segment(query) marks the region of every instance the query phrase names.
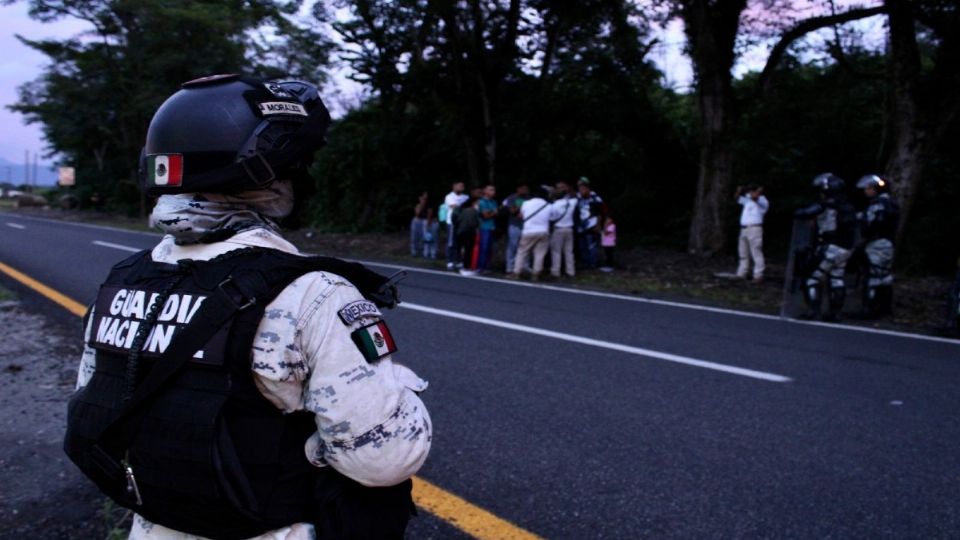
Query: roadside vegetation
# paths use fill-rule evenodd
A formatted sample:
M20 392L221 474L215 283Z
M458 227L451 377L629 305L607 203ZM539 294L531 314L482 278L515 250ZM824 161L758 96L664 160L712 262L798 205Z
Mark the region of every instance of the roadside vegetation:
M11 302L17 300L17 296L11 291L7 289L0 285L0 303Z
M547 2L528 0L481 2L366 1L316 2L304 10L299 2L201 2L29 1L32 15L41 20L77 19L91 23L91 33L71 40L21 40L51 59L41 77L19 88L19 99L10 107L42 126L51 152L76 169L77 185L67 190L81 207L117 214L146 216L151 204L137 190L138 157L153 110L184 81L212 73L234 72L308 79L327 84L326 98L338 115L312 171L314 182L301 216L305 224L324 232L381 233L405 229L418 193L429 192L434 208L455 179L476 186L493 182L503 196L521 182L538 184L587 175L617 220L621 247L689 252L703 258L728 256L738 228L732 193L737 184L763 184L772 203L764 241L771 253L784 253L793 210L814 196L809 182L817 174L832 170L852 183L868 172L888 175L903 211L896 271L918 276L952 274L960 245L947 241L946 232L960 229L960 155L953 151L960 142L960 8L942 0L873 0L865 2L735 0L721 2L694 0ZM685 51L694 67L692 82L672 80L653 59ZM349 74L364 90L349 99L337 94L336 69ZM661 31L669 21L680 21L684 38ZM744 63L748 50L760 56ZM55 205L62 192L48 196Z
M786 248L779 253L772 250L768 255L766 279L762 284L719 278L714 275L736 269L737 258L732 252L707 259L691 254L663 247L634 247L618 250L618 268L612 274L596 271L581 272L573 279L551 280L547 277L543 284L601 291L779 315L783 299ZM324 232L311 226L284 232L288 238L304 252L351 259L383 262L441 271L445 269L444 259L427 259L409 256L409 234L404 231L381 233L352 233ZM948 276L907 275L897 276L894 317L878 321L863 321L847 317L845 323L942 335L946 312L946 299L952 283ZM144 220L102 212L25 208L16 211L25 215L152 232ZM489 277L503 277L504 255L504 238L494 244L493 272ZM847 312L852 313L860 308L856 292L851 289Z

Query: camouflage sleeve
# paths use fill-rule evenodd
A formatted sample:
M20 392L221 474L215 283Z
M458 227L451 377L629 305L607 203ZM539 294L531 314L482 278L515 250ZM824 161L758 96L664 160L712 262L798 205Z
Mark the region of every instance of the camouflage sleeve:
M431 425L428 413L418 394L427 384L406 367L395 364L392 359L392 338L376 306L367 306L359 292L339 276L316 272L298 279L269 306L254 345L254 368L262 393L284 411L304 409L315 413L318 431L307 443L307 457L319 467L327 464L364 485L385 486L397 484L415 474L425 460L431 445ZM366 343L360 338L362 334L379 337Z

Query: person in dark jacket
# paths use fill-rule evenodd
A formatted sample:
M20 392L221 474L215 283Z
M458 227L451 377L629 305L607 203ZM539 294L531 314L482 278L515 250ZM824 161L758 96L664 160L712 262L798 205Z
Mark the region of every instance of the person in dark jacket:
M476 275L478 271L479 251L479 239L481 220L481 216L478 206L480 195L479 190L473 190L468 199L454 210L452 219L456 238L458 253L458 260L462 261L463 267L458 271L463 275Z
M847 200L844 192L846 185L841 178L831 173L824 173L814 178L813 185L819 193L819 200L795 212L795 219L811 219L815 221L816 237L816 245L814 249L814 258L805 282L804 297L808 307L807 318L817 318L821 317L822 292L822 282L826 281L827 289L828 311L823 320L836 320L844 306L846 288L844 278L846 265L853 252L856 233L856 215L852 205Z
M894 277L892 272L894 257L894 241L899 220L899 207L888 194L889 182L876 175L866 175L859 180L856 187L862 189L867 201L866 207L860 215L860 223L863 251L867 261L868 273L865 283L863 299L864 314L872 318L881 317L892 313L892 293Z

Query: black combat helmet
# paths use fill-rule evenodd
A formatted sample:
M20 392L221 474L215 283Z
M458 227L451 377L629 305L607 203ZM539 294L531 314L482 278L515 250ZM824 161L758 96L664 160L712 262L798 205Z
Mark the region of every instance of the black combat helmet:
M812 184L815 188L824 193L830 195L841 194L845 188L846 185L843 179L832 173L824 173L815 177Z
M884 191L889 187L889 182L877 175L871 174L864 176L859 179L856 185L857 189L865 189L869 187L872 187L879 192Z
M300 178L311 162L315 151L323 146L325 132L330 123L330 116L314 85L298 81L268 81L237 75L213 75L188 82L160 106L150 123L140 162L140 178L146 192L153 196L174 193L213 192L225 193L264 188L275 180Z

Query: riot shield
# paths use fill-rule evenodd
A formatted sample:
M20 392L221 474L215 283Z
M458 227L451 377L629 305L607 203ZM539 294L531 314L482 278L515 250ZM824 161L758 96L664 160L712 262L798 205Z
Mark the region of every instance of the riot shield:
M781 309L781 317L798 318L805 310L803 293L806 276L813 270L811 266L814 258L815 236L815 221L812 219L794 220L788 254L783 297Z

